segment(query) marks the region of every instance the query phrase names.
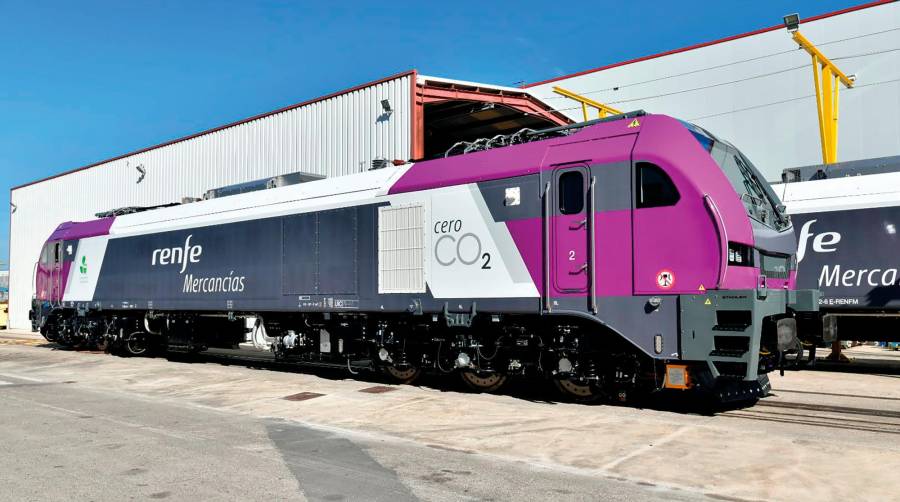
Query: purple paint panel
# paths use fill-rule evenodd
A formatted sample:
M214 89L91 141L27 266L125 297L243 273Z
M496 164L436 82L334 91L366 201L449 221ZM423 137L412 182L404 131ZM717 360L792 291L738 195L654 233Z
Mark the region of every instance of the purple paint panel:
M705 211L702 201L694 197L683 198L674 206L638 209L634 211L634 293L639 294L662 294L695 293L702 284L708 290L718 286L720 247L715 238L716 229L710 217L701 211ZM692 216L699 213L700 217Z
M553 164L578 161L595 162L614 162L628 159L635 136L636 130L628 128L628 121L620 120L591 126L568 136L479 152L415 163L390 189L388 193L395 194L526 175L553 168ZM599 144L592 140L613 139L610 143ZM572 148L583 152L573 156ZM656 116L646 116L646 120L654 120ZM660 116L679 125L674 119ZM560 145L566 147L557 150Z
M598 213L596 217L596 266L597 296L628 296L632 294L632 261L631 244L632 240L631 229L631 211L627 210Z
M63 259L61 264L54 264L51 250L51 263L46 264L38 263L35 268L36 299L50 301L61 301L72 265L71 260ZM84 222L64 222L57 227L47 240L48 243L61 242L63 248L59 254L61 258L68 254L65 241L69 241L101 235L107 235L115 218L103 218Z
M634 147L633 162L647 161L662 166L680 189L691 186L701 198L707 193L715 201L723 220L730 241L753 245L754 241L752 227L742 202L725 175L712 158L700 144L680 122L670 117L657 115L643 118L639 138ZM710 218L704 206L697 206L684 215L691 218ZM698 172L708 173L703 176L687 175ZM715 239L717 233L712 233L706 238Z
M569 215L562 215L554 217L551 224L553 237L552 242L553 285L556 293L571 293L587 291L589 282L588 277L589 262L588 251L588 239L586 229L586 213L577 213Z
M722 289L738 289L743 287L748 284L753 284L755 288L759 278L760 272L759 268L753 267L733 266L729 266L726 270L725 276L722 282ZM773 286L770 280L769 287Z
M543 265L543 218L532 218L526 219L512 220L505 222L515 244L538 291L544 294Z
M636 209L634 220L634 289L636 294L683 293L696 292L701 284L708 289L725 287L719 281L719 262L723 244L719 239L753 245L753 230L744 207L727 178L711 157L680 122L666 116L654 116L652 120L643 119L640 135L633 152L633 162L651 162L664 170L678 189L681 197L675 206ZM736 280L731 286L737 288L755 288L755 281ZM714 201L719 214L715 215L703 202L707 194ZM720 217L726 235L719 235L717 222L713 219ZM704 176L690 175L702 171Z
M104 218L82 222L67 222L60 224L47 241L78 239L102 235L107 235L111 226L116 218L111 217L109 218Z
M542 164L544 170L549 169L554 169L556 165L577 162L584 162L590 165L611 163L629 160L631 151L637 137L637 134L621 134L605 137L593 128L589 128L594 136L581 141L573 141L574 138L563 144L553 145L548 148Z
M596 276L598 296L627 296L632 294L632 282L631 231L630 210L597 213L596 221ZM543 223L541 218L507 221L506 225L538 290L544 292L543 276L542 247ZM557 293L553 296L586 296L585 292L574 294Z

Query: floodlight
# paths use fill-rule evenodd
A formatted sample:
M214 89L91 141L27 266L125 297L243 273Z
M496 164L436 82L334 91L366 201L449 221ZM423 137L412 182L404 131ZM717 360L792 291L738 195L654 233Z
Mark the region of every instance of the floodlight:
M800 18L798 13L794 13L783 16L784 25L789 32L796 32L799 28Z

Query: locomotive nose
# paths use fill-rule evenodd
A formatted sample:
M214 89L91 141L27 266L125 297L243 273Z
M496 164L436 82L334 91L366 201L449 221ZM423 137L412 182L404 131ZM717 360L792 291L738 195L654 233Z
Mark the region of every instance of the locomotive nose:
M797 250L797 240L792 226L778 230L771 228L751 219L755 247L760 251L772 254L789 256L795 254Z

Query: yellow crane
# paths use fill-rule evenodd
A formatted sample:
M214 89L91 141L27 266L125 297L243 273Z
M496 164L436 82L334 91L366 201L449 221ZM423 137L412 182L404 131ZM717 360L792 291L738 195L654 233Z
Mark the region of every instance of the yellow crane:
M784 16L783 20L786 28L795 42L811 56L822 153L823 163L828 165L837 161L838 121L839 92L841 84L848 88L853 87L855 79L847 76L799 31L800 18L797 13Z

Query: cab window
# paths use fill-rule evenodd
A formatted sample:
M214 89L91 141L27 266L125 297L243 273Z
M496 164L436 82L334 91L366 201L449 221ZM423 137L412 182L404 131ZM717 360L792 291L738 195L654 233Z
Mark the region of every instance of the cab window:
M584 204L584 176L580 171L575 170L562 173L559 177L559 209L561 214L565 215L578 214L583 210Z
M670 206L674 205L679 201L680 197L677 189L669 176L657 165L645 162L637 162L636 167L636 208L644 208Z

